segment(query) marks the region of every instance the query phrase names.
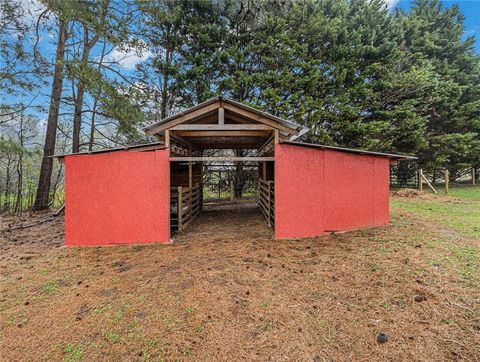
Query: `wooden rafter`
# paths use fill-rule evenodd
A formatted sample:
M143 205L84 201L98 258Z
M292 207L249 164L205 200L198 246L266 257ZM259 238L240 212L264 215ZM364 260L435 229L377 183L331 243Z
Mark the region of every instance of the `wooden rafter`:
M232 131L263 130L274 130L275 128L262 124L226 124L222 125L218 124L180 124L169 129L172 131Z

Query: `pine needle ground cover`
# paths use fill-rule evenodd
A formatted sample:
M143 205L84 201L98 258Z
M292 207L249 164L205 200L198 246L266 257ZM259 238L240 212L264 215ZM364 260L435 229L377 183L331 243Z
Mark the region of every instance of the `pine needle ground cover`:
M479 254L480 236L467 227L477 225L467 218L461 222L460 210L475 210L473 197L393 197L392 202L392 226L295 241L272 241L272 233L256 210L246 207L204 212L173 245L126 246L95 248L63 248L63 220L56 219L26 228L50 215L39 215L21 220L2 218L0 264L0 354L4 360L54 360L77 361L106 360L124 361L181 360L294 360L298 361L347 360L480 360ZM448 220L442 212L455 215Z

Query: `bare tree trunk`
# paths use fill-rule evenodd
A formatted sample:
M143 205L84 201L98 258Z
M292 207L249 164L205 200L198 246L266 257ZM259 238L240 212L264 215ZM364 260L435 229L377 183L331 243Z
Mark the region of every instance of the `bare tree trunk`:
M52 91L50 101L49 114L47 124L47 128L40 174L35 202L33 207L34 211L48 208L48 204L51 176L53 168L53 158L51 157L55 151L57 125L58 125L59 110L63 84L63 65L67 34L67 28L68 22L60 17L59 22L59 33L58 37L55 61L55 67L52 85Z
M162 97L160 106L161 114L161 119L167 118L166 117L167 113L168 95L169 91L168 86L169 78L171 53L170 46L167 46L166 49L165 62L167 66L167 70L165 72L164 70L163 79Z
M75 106L73 122L72 153L78 153L80 150L80 137L82 118L83 102L85 90L85 84L82 78L83 76L81 75L77 85L77 92L75 102ZM90 51L97 42L99 38L97 34L90 41L88 40L89 34L87 27L84 24L84 34L83 49L81 61L81 71L88 66L88 62Z
M24 141L23 137L24 119L23 113L20 117L19 141L21 148L21 152L19 155L17 166L17 194L15 208L15 212L21 216L23 203L22 204L23 192L23 153Z
M90 130L89 142L88 147L89 151L92 151L93 149L94 142L95 138L95 128L96 116L97 110L98 98L95 97L94 100L91 119ZM98 67L99 71L102 65L104 58L106 50L106 44L104 41L100 58L98 62Z
M5 201L3 207L3 211L5 212L9 212L10 210L10 200L11 180L11 159L12 158L8 157L6 167L6 172L5 193Z

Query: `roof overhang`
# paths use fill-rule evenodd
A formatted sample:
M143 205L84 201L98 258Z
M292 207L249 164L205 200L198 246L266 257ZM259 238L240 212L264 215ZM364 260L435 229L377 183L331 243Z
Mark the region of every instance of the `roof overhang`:
M363 150L346 148L333 146L300 142L286 141L280 141L281 144L293 145L296 146L311 147L315 148L331 150L343 152L358 154L373 156L388 158L392 160L415 160L418 158L413 156L379 152Z
M154 143L143 144L135 145L118 147L112 148L108 148L100 150L80 152L76 153L61 154L57 154L49 157L58 158L61 162L65 157L74 156L80 156L96 154L107 153L122 151L140 151L138 152L146 151L150 151L167 148L163 142L156 142Z

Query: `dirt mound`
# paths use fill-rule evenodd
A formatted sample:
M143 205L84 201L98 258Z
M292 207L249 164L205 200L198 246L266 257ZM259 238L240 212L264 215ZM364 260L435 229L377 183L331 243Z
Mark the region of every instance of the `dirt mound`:
M402 189L396 190L392 192L392 196L397 197L405 198L409 198L413 199L414 198L418 198L423 200L427 200L434 199L437 197L434 195L430 194L413 189L405 188L406 189Z

